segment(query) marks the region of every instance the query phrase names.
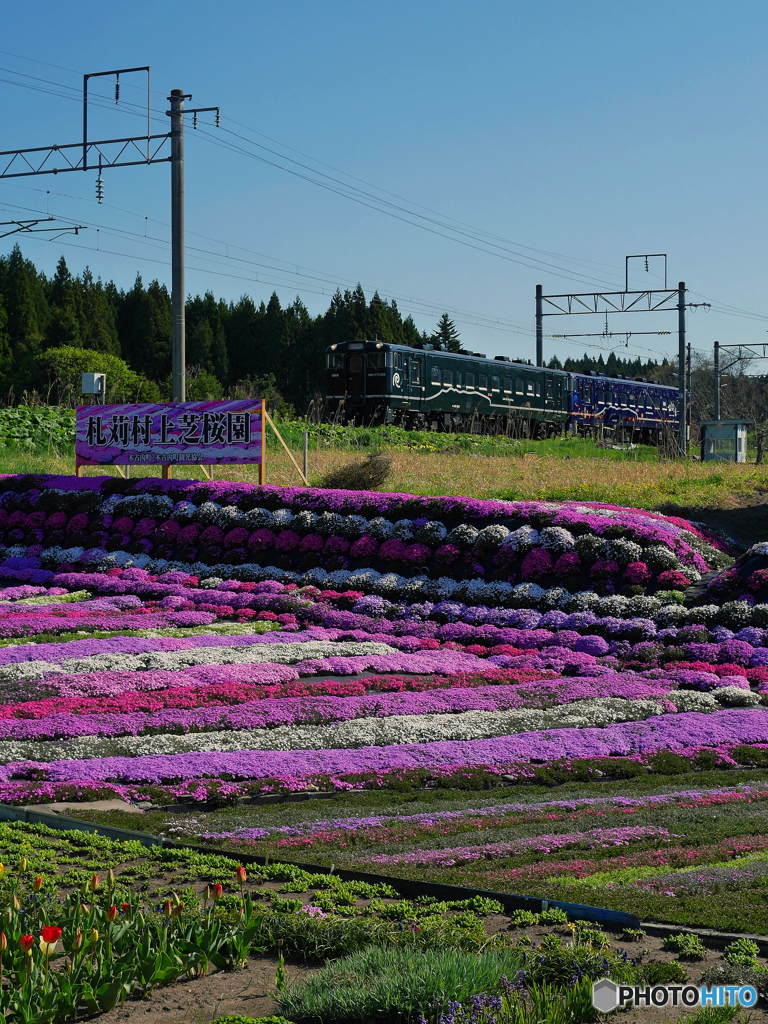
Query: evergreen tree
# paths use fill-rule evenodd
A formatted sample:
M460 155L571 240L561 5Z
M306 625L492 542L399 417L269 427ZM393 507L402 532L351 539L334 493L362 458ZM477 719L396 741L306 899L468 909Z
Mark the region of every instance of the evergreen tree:
M430 339L433 345L438 348L450 352L458 353L461 347L460 336L453 322L445 311L438 322L437 326Z

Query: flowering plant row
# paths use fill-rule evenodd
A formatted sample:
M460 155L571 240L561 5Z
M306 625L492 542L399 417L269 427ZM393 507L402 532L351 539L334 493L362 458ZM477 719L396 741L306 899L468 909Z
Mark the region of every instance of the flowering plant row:
M537 587L542 583L611 594L622 589L631 596L649 590L680 590L699 580L702 573L729 560L690 524L648 513L609 506L542 503L482 503L445 499L443 518L394 518L336 512L344 496L328 491L320 513L300 504L296 494L285 493L286 504L274 509L270 489L234 490L224 494L233 504L219 504L203 486L177 490L178 502L165 494L103 495L92 487L79 495L90 511L73 511L73 492L56 486L5 491L0 502L0 542L7 550L2 569L6 577L46 583L50 571L77 561L105 569L112 565L192 566L193 575L221 565L239 567L240 578L274 576L274 570L301 575L368 570L368 581L394 575L396 588L402 589L401 579L418 585L411 589L439 593L447 587L492 585L486 596L502 601L515 583ZM410 510L414 501L401 495L400 508ZM320 508L317 492L306 499L313 508Z

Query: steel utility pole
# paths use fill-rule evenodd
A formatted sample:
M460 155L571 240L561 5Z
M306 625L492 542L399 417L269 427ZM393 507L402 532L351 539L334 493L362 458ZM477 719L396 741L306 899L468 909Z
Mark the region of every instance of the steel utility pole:
M685 286L685 282L679 282L678 289L678 336L679 340L678 363L679 409L679 444L681 453L684 457L687 453L687 392L686 355Z
M543 366L543 289L542 285L536 285L536 366Z
M175 88L169 96L171 125L171 195L172 271L172 401L185 402L185 288L184 235L184 124L183 109L184 99L192 97Z
M184 100L192 97L181 90L173 90L169 98L171 109L166 112L171 119L171 132L154 135L150 133L151 116L150 99L150 67L142 66L87 74L83 76L83 142L0 152L0 179L95 169L95 158L98 158L97 196L100 202L102 195L101 170L111 167L146 165L171 161L173 358L172 363L173 401L185 400L185 300L184 267L184 159L183 133ZM147 135L93 141L88 138L88 79L115 75L115 102L119 103L119 75L139 72L147 74ZM216 128L220 123L219 107L187 109L194 116L193 127L197 127L197 113L216 111ZM169 139L171 143L171 157L160 154ZM79 224L65 230L80 230ZM30 230L25 226L16 230Z
M719 421L721 417L720 410L720 343L716 340L714 343L714 418Z

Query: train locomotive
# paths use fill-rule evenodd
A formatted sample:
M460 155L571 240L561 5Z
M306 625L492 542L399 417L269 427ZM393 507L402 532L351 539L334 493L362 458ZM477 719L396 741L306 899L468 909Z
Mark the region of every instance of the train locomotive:
M540 367L524 361L462 350L455 354L426 345L412 347L368 340L337 343L326 348L326 409L335 422L360 425L394 424L408 429L490 433L541 439L565 433L655 444L679 429L678 388L643 379L578 373Z

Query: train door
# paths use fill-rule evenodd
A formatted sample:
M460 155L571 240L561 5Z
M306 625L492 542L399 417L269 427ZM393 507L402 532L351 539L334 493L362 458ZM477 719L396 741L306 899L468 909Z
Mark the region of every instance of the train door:
M359 347L351 343L348 347L350 351L347 362L347 386L348 392L351 397L364 397L365 393L365 362L364 347L361 342L359 350L351 351Z
M409 404L411 409L415 409L420 410L424 391L424 359L418 356L412 356L408 358L408 391L410 400Z

